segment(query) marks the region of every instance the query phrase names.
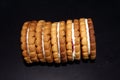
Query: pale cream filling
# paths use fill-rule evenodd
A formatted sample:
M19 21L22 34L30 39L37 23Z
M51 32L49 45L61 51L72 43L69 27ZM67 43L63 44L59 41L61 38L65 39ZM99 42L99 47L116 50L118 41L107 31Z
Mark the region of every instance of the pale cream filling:
M60 23L58 21L57 26L57 38L58 42L57 40L58 44L58 56L60 60L60 55L61 57L60 52L60 44L59 33Z
M90 56L90 40L89 31L88 22L86 18L85 20L86 30L87 36L88 48L88 53Z
M45 60L45 54L44 43L44 32L42 30L42 49L44 58ZM43 29L44 29L44 28L43 27Z
M75 53L75 41L74 28L74 23L72 23L72 43L73 51L72 56L74 61Z
M27 28L26 38L27 50L28 55L30 55L29 44L28 38L29 34L29 28Z

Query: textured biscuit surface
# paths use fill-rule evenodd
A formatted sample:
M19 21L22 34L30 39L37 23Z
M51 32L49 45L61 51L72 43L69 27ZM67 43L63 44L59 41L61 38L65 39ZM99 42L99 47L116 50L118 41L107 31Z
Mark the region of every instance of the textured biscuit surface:
M36 34L35 32L36 41L35 42L37 55L39 60L42 62L47 62L45 60L45 56L43 48L43 44L44 46L42 39L43 41L43 35L42 31L44 27L45 21L43 20L39 20L41 21L38 21L36 28Z
M80 60L81 56L80 43L80 31L79 20L78 19L74 19L74 31L75 43L75 60Z
M53 61L53 57L52 51L51 47L52 49L51 44L51 39L50 41L51 37L51 25L52 27L51 22L46 22L44 28L44 32L43 30L44 34L44 42L45 56L46 60L48 63L52 63Z
M58 48L58 38L57 35L58 37L57 33L58 34L57 30L58 26L56 25L59 23L56 22L54 23L52 23L51 32L51 39L52 51L55 63L60 63L60 58Z
M25 22L22 27L21 34L21 44L22 54L24 58L24 59L26 62L27 63L32 63L31 59L30 58L29 54L27 50L27 44L26 39L28 26L30 22Z
M80 18L80 28L81 42L81 47L83 59L89 59L88 50L87 36L86 29L85 18Z
M65 25L66 27L65 21L60 21L60 30L59 28L60 31L59 32L60 36L59 34L60 38L60 50L61 58L61 62L64 62L62 63L67 62L66 48L66 38L65 40L66 35L65 32L66 30Z
M72 47L72 20L67 20L66 25L66 48L67 56L69 61L73 61Z
M35 30L37 25L37 21L31 21L28 27L29 28L28 37L28 41L29 55L30 57L33 62L38 62L39 61L37 56L35 42Z
M88 18L88 24L89 30L90 42L90 59L93 60L96 58L96 46L95 35L93 23L91 18Z

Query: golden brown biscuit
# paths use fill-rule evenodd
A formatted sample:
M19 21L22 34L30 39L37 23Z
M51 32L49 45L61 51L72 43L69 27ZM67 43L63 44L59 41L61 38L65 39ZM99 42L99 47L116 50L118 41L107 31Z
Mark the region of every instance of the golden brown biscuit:
M26 62L27 63L32 63L32 62L28 53L27 46L27 41L26 43L27 37L27 32L28 26L30 22L25 22L22 27L21 34L21 44L22 54L24 58L24 59Z
M28 26L27 33L28 37L27 41L27 45L28 49L27 47L28 53L29 55L31 60L34 62L38 62L39 61L37 56L35 42L35 32L37 24L37 21L31 21Z
M93 60L96 58L96 46L95 35L93 23L91 18L88 18L88 24L89 30L90 42L90 59Z
M59 25L58 27L59 23L55 22L53 24L52 22L51 33L51 40L52 50L53 56L55 63L60 63L61 62L60 58L60 54L59 49L60 51L59 44Z
M35 43L36 47L36 51L38 55L37 55L39 60L42 62L45 62L45 54L43 46L44 47L43 39L44 41L43 37L43 33L44 34L42 30L45 24L45 21L44 20L40 20L40 22L39 20L36 27L36 31L35 35L36 39Z
M61 58L61 62L65 63L66 61L67 63L67 59L66 48L66 38L65 40L66 34L65 35L66 30L65 26L66 26L64 21L60 21L59 34L59 36L60 40L59 38L60 44L60 50Z
M51 47L52 49L51 44L51 25L52 27L51 22L46 22L43 30L44 36L43 35L44 39L43 42L44 40L44 44L45 56L46 60L48 63L52 63L53 61L53 56L52 51Z
M66 29L66 48L67 56L69 61L73 61L75 59L73 59L72 46L72 20L67 20Z
M80 18L79 23L80 21L80 29L81 43L82 53L83 59L89 59L88 46L87 36L86 27L85 18Z
M75 51L75 57L74 55L75 60L80 60L81 56L80 41L80 29L79 20L78 19L74 19L74 34L75 40L74 38L75 44L74 43Z

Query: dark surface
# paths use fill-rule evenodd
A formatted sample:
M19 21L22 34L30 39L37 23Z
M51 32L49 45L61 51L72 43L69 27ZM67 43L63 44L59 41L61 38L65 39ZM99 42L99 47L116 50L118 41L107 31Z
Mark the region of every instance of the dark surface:
M0 41L1 39L0 46L0 80L53 80L75 80L73 79L80 80L120 80L119 76L120 74L120 54L119 49L120 51L119 40L120 42L119 36L120 28L119 30L120 22L120 13L119 2L114 0L112 1L96 1L84 0L80 1L70 0L50 1L52 0L46 1L47 0L32 1L34 0L29 1L19 0L20 1L1 0L0 3L0 26L1 24L0 31L1 36ZM97 49L97 58L95 62L96 63L84 62L82 61L78 64L74 63L72 64L68 64L64 66L61 65L57 67L54 65L48 66L50 65L40 65L42 64L37 65L27 66L23 61L21 54L20 43L19 38L20 40L20 33L22 24L26 21L33 20L38 20L43 19L49 21L57 21L71 19L80 18L82 17L91 17L93 20L95 28L96 35Z

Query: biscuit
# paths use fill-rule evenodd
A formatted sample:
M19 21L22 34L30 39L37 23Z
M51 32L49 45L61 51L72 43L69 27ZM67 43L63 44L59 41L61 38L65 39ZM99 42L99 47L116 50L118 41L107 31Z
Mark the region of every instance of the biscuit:
M27 41L26 41L28 37L27 33L27 29L30 22L25 22L22 27L21 34L21 41L20 39L21 43L22 54L24 58L24 59L26 62L27 63L32 63L32 62L29 55L27 48Z
M80 29L79 20L78 19L74 19L74 30L73 28L74 32L74 41L73 39L74 43L74 46L73 47L75 52L74 59L76 60L80 60L81 56L80 42Z
M53 57L51 43L51 25L52 27L51 22L46 22L43 30L44 36L43 34L44 40L43 39L44 43L44 47L45 53L45 58L48 63L52 63L53 61Z
M86 19L84 18L80 18L79 23L80 21L80 33L81 41L81 45L82 55L83 59L89 59L88 46L88 44L87 37L88 39L87 35L87 31L86 27L87 27L86 23Z
M35 30L36 30L35 36L36 38L35 42L37 55L39 60L42 62L46 62L45 59L45 53L44 48L44 44L43 39L44 41L43 37L43 33L44 35L43 31L42 31L45 24L45 21L43 20L39 20L41 21L38 21L37 25Z
M52 22L51 33L51 40L52 50L53 56L55 63L60 63L61 62L60 57L60 49L59 36L59 22L57 23L58 22L54 22L53 24Z
M91 18L88 18L88 24L89 30L90 42L90 59L93 60L96 58L96 46L95 35L93 23Z
M27 31L28 38L27 39L27 48L28 46L27 50L31 60L34 62L38 62L39 61L37 56L35 42L35 38L36 40L35 33L37 32L35 32L37 24L37 21L31 21L28 26Z
M72 20L67 20L66 29L66 47L67 57L69 61L73 61L74 59L73 58L72 45Z
M63 63L67 62L67 58L66 49L66 41L65 36L66 38L66 32L65 34L66 30L66 26L65 21L60 21L59 34L59 36L60 40L59 38L60 44L60 48L61 62Z

